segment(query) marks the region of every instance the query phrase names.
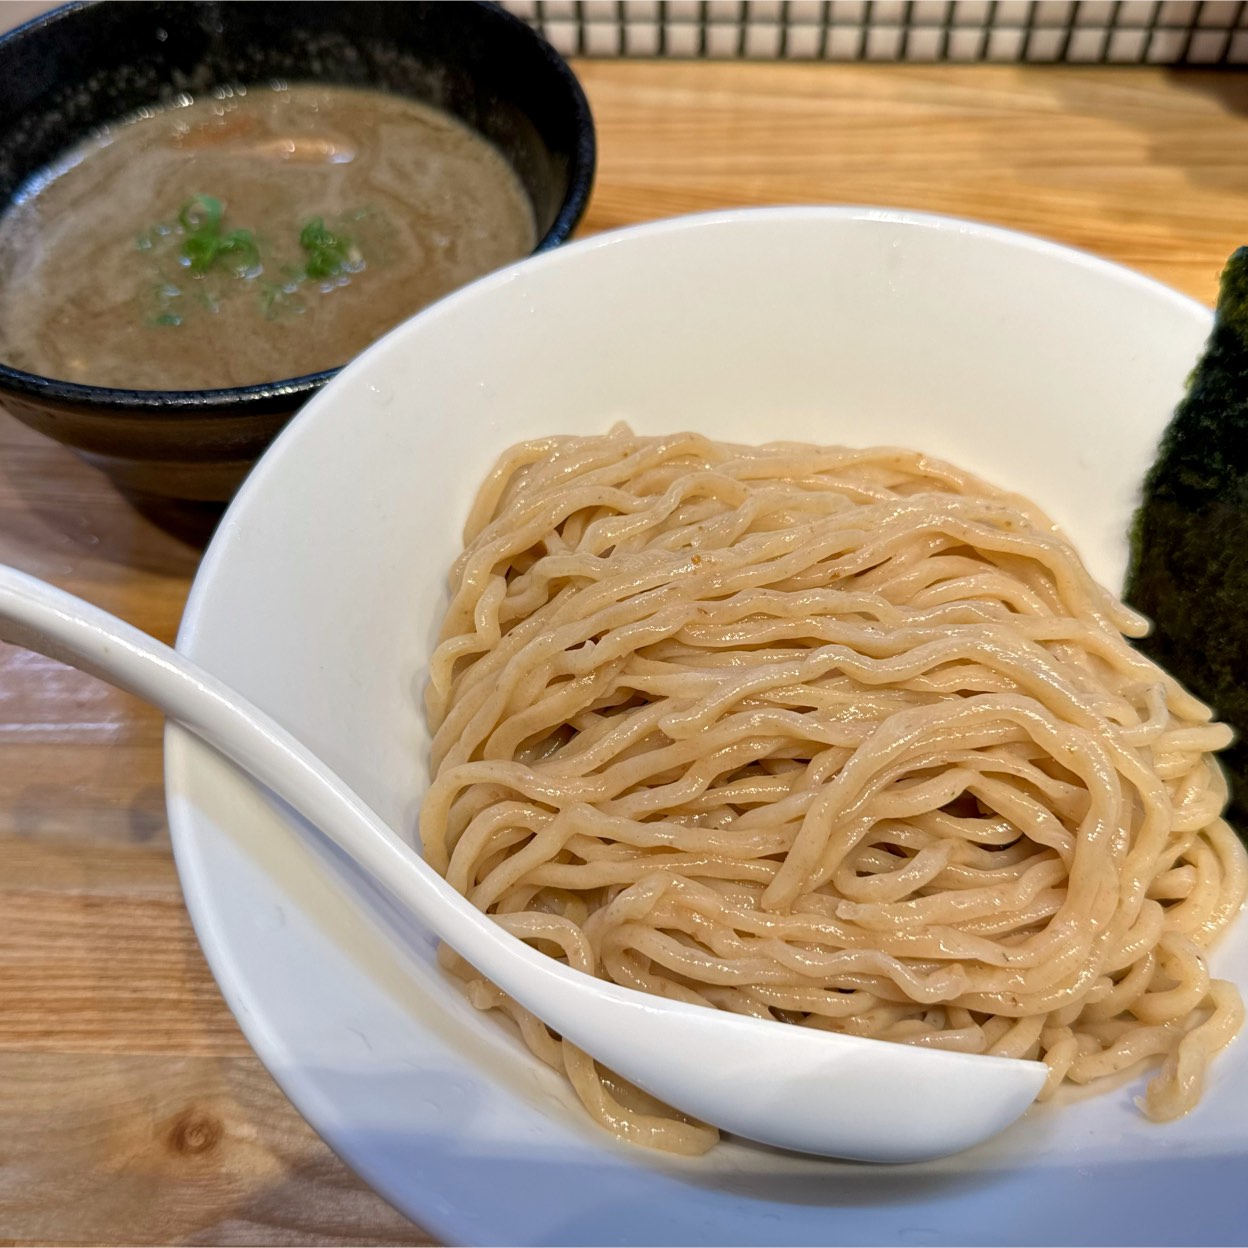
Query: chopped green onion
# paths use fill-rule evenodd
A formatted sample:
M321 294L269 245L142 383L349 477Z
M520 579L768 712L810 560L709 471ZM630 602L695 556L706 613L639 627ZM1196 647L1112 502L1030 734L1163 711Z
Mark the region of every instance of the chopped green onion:
M244 229L234 229L223 235L220 230L225 209L222 202L214 197L200 194L192 197L182 207L177 216L185 234L181 249L184 262L194 273L205 274L219 261L224 261L236 276L245 276L260 265L259 251L252 232Z
M181 252L193 272L202 273L211 268L219 249L219 240L213 236L205 234L190 234L184 239Z
M203 232L214 234L218 232L224 209L221 201L212 196L197 194L185 203L179 211L179 222L188 234Z
M300 245L310 254L305 268L308 276L317 280L338 276L353 260L353 245L350 239L342 233L337 233L326 227L323 218L317 218L305 224L300 234Z
M157 240L170 235L180 236L178 259L183 269L200 277L218 269L240 278L261 279L265 271L258 241L252 230L239 228L225 229L226 202L208 194L194 194L179 209L175 223L159 223L136 237L136 245L142 251L154 251ZM260 307L266 319L297 317L307 310L299 291L305 282L323 282L365 269L365 261L352 235L338 225L328 226L323 216L304 222L297 237L306 259L302 266L284 264L278 269L279 281L255 280ZM183 294L210 312L217 312L227 294L220 283L192 283L181 289L167 279L155 293L155 306L148 323L167 327L185 324L185 302L180 312L169 311L169 300ZM350 225L375 215L371 209L361 209L343 219ZM273 271L276 262L270 257L269 272Z
M217 252L218 256L229 258L232 262L231 266L236 274L243 274L259 265L259 252L251 232L243 229L236 229L231 231L220 240Z

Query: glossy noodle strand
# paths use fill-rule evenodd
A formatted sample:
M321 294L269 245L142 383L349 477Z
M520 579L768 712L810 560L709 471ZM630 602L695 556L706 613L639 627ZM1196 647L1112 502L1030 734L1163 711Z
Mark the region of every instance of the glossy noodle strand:
M1233 985L1209 978L1205 950L1238 913L1248 882L1244 849L1221 817L1227 787L1211 754L1231 740L1205 707L1128 644L1147 624L1091 580L1072 548L1032 504L921 454L892 449L725 445L694 434L642 438L619 426L606 436L545 438L510 449L489 475L472 510L427 691L434 776L419 828L427 860L510 932L576 968L653 994L785 1023L966 1052L1043 1059L1051 1070L1045 1093L1161 1059L1141 1106L1152 1119L1174 1119L1196 1104L1210 1059L1239 1031L1244 1009ZM716 1134L633 1089L552 1033L447 951L476 1005L509 1013L536 1056L565 1073L589 1112L606 1127L641 1144L692 1154L710 1147Z

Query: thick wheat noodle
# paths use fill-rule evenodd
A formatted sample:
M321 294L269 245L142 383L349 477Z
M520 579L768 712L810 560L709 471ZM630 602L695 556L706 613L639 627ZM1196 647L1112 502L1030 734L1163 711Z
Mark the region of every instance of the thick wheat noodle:
M1221 818L1227 789L1211 754L1231 739L1206 708L1128 644L1146 624L1090 579L1073 550L1034 505L923 455L900 450L724 445L693 434L640 438L621 426L605 436L546 438L510 449L487 478L469 520L427 694L434 772L419 829L428 861L509 931L577 968L652 993L766 1019L957 1051L1042 1059L1051 1068L1046 1093L1161 1059L1141 1105L1150 1118L1175 1118L1197 1102L1209 1061L1240 1029L1244 1009L1233 985L1209 978L1204 950L1238 913L1248 882L1244 848ZM696 1154L716 1136L594 1064L446 952L478 1007L504 1009L539 1058L564 1071L591 1115L621 1136L655 1147Z

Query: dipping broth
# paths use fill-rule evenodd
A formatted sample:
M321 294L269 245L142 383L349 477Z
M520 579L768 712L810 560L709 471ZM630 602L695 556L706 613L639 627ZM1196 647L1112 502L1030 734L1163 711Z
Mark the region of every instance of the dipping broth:
M340 366L407 316L472 279L528 255L537 241L532 208L511 166L487 140L441 110L386 92L335 86L278 84L217 90L165 110L147 110L103 130L27 183L0 221L0 360L13 367L62 380L129 389L195 389L237 386L294 377Z

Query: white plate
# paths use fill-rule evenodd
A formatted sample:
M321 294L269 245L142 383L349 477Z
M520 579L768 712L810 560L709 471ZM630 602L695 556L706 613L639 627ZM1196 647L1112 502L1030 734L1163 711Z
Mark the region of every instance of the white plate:
M600 236L495 274L427 311L377 344L306 408L255 470L225 520L194 584L178 645L300 735L396 825L410 830L425 780L419 689L461 523L474 487L498 451L520 438L555 431L602 431L620 417L649 433L691 427L730 439L904 444L945 456L1032 496L1065 523L1081 498L1098 500L1087 521L1070 529L1096 575L1117 583L1134 492L1210 324L1206 310L1157 284L1085 255L981 225L879 210L804 208L715 214ZM1248 1227L1248 1043L1241 1039L1216 1065L1207 1098L1186 1121L1148 1125L1132 1106L1142 1080L1038 1109L990 1145L940 1164L891 1169L816 1161L729 1141L698 1161L674 1161L615 1143L585 1121L567 1090L495 1020L475 1013L433 964L433 945L265 795L181 731L168 730L166 776L175 849L191 915L219 983L256 1051L303 1114L345 1160L396 1205L442 1238L479 1243L1235 1243ZM1215 966L1248 983L1248 932L1242 922Z

